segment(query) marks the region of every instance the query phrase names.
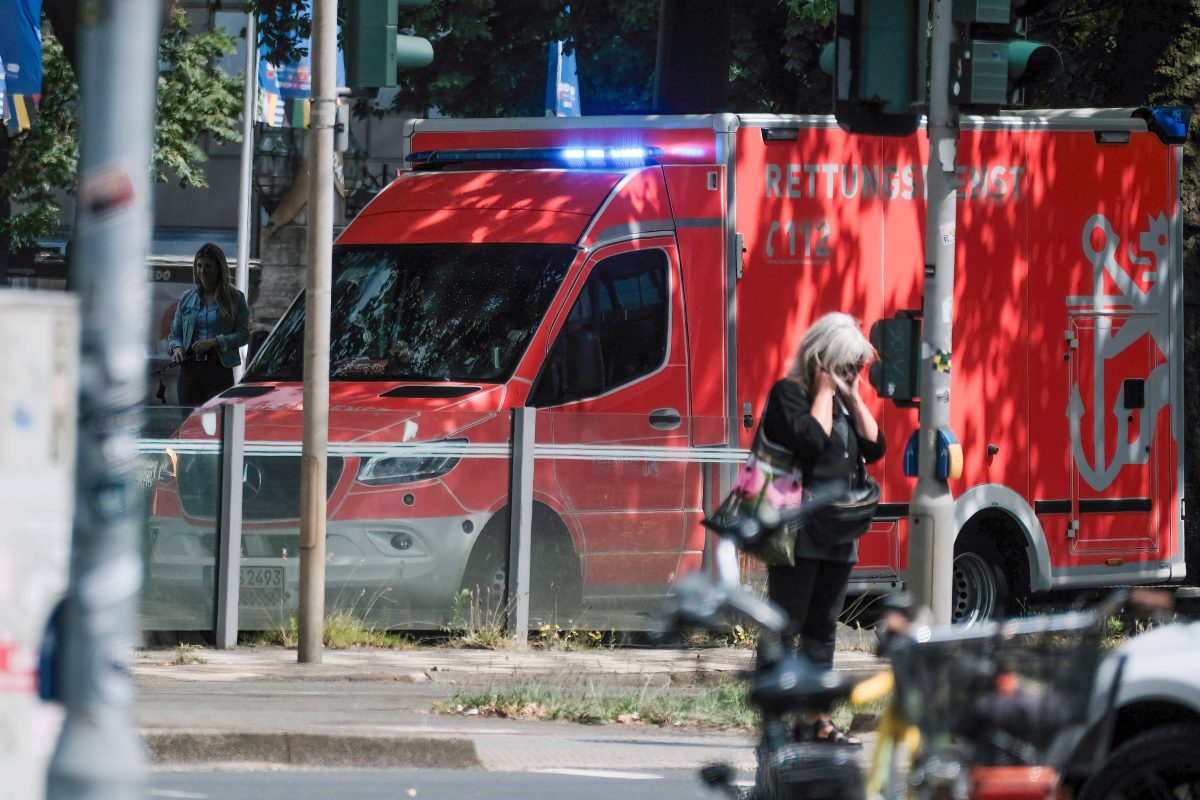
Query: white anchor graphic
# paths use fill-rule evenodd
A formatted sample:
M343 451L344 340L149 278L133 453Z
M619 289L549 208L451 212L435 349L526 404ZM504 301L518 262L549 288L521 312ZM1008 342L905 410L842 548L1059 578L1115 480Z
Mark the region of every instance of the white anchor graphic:
M1158 413L1169 403L1169 365L1171 358L1169 283L1166 279L1169 266L1168 222L1164 213L1149 218L1148 228L1140 234L1138 250L1150 256L1138 257L1131 242L1127 249L1129 263L1143 267L1154 266L1154 270L1143 272L1142 277L1149 287L1145 292L1116 261L1120 240L1103 213L1089 218L1083 229L1082 245L1093 264L1093 294L1089 296L1068 296L1068 308L1099 313L1119 308L1132 312L1114 336L1110 325L1097 325L1093 360L1093 461L1089 463L1081 441L1081 419L1086 409L1077 383L1072 376L1068 414L1074 460L1084 481L1096 491L1106 489L1125 465L1148 463ZM1128 419L1122 397L1118 397L1112 409L1117 418L1117 442L1111 462L1106 462L1105 416L1099 411L1104 404L1104 362L1117 356L1147 333L1152 336L1165 361L1152 370L1145 383L1145 405L1136 439L1128 442ZM1106 272L1119 289L1120 295L1103 295ZM1098 230L1103 236L1100 250L1092 248L1092 233Z

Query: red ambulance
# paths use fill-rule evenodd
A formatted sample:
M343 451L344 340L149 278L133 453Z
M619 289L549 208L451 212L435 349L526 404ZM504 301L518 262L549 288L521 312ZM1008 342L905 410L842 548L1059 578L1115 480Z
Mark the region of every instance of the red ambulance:
M328 595L361 601L379 624L413 628L446 623L461 588L504 586L509 481L506 445L514 407L537 408L532 605L540 620L617 624L599 612L645 612L680 574L702 567L701 506L719 497L721 465L736 463L747 448L770 385L785 373L806 325L830 309L851 312L866 325L922 306L927 139L848 136L828 117L717 114L705 116L420 120L406 130L408 166L342 233L334 248L328 501ZM1180 583L1184 578L1182 391L1181 137L1167 109L1024 112L962 121L952 364L952 426L964 453L962 476L951 483L958 525L954 607L957 618L999 613L1027 592L1133 583ZM150 527L150 584L177 598L188 581L203 587L214 511L215 456L185 452L218 402L247 406L242 627L295 604L304 297L277 325L240 384L195 413L180 432L180 450L160 472ZM919 413L870 396L891 450L875 471L885 490L877 520L862 542L852 591L880 591L904 582L906 513L915 479L905 476L901 456Z

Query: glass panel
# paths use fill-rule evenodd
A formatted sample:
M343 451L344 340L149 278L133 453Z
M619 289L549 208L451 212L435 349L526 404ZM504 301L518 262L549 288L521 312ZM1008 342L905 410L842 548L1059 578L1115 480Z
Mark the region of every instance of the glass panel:
M508 412L388 412L335 406L331 412L327 476L326 615L349 615L376 629L444 630L469 610L459 596L470 566L474 583L503 587L506 561L469 562L473 553L506 557L507 550L498 545L498 531L506 529L511 419ZM243 522L239 624L241 630L287 630L299 601L299 502L302 411L251 408L248 412L243 485Z
M451 381L497 383L506 381L529 345L575 254L574 247L553 245L482 244L443 245L347 246L335 248L332 293L330 371L332 381ZM248 372L246 381L301 380L303 362L303 294L276 327Z
M215 519L219 505L220 432L220 410L210 409L187 418L194 409L170 406L150 406L145 408L146 422L139 445L142 457L147 519L143 541L143 555L146 567L141 606L141 626L143 630L212 630L214 626L214 596L217 537Z
M541 592L553 598L552 586L578 584L576 605L531 602L531 615L541 624L590 631L650 630L673 581L703 567L708 536L700 522L706 494L715 496L720 463L729 459L727 450L691 448L689 432L695 421L664 408L652 414L590 414L574 412L567 406L537 412L537 465L535 491L539 506L534 518L534 596Z
M326 615L349 615L374 628L456 632L460 635L503 634L513 603L507 596L512 412L380 411L335 401L331 407L327 485ZM735 450L690 447L691 430L724 425L720 420L688 418L666 407L649 414L582 414L565 406L537 411L531 543L531 625L534 637L559 631L648 631L673 581L704 566L709 537L700 523L704 509L720 499L721 473L743 459ZM212 630L219 475L219 413L196 412L179 426L186 409L153 408L142 447L148 466L147 578L142 623L146 630ZM252 405L246 418L239 626L242 631L289 631L299 600L299 508L302 411ZM438 396L407 400L412 404L441 405L462 401L446 394L455 388L468 396L474 388L439 384L406 388L439 390ZM748 563L747 577L762 587L764 572Z

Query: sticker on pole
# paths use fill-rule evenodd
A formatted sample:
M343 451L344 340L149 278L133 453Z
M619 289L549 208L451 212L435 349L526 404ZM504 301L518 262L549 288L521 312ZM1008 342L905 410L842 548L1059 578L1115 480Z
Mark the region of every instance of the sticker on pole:
M95 222L130 210L136 202L137 195L133 181L125 168L119 165L109 165L98 169L88 174L81 176L78 193L80 214L83 220Z
M940 232L943 245L953 245L955 242L955 223L945 223L940 226Z
M940 373L949 373L951 366L951 353L945 350L935 349L931 358L931 362L934 370Z

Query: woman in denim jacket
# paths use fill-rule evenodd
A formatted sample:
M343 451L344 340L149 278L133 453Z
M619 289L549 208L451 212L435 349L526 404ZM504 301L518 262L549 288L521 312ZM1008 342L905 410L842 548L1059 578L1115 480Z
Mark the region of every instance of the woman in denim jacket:
M199 248L194 259L194 280L197 287L186 292L178 302L168 340L168 348L174 362L180 364L178 395L181 405L198 406L233 385L233 368L241 363L239 348L247 343L249 338L249 311L245 295L231 285L228 263L223 251L214 243L206 243Z

